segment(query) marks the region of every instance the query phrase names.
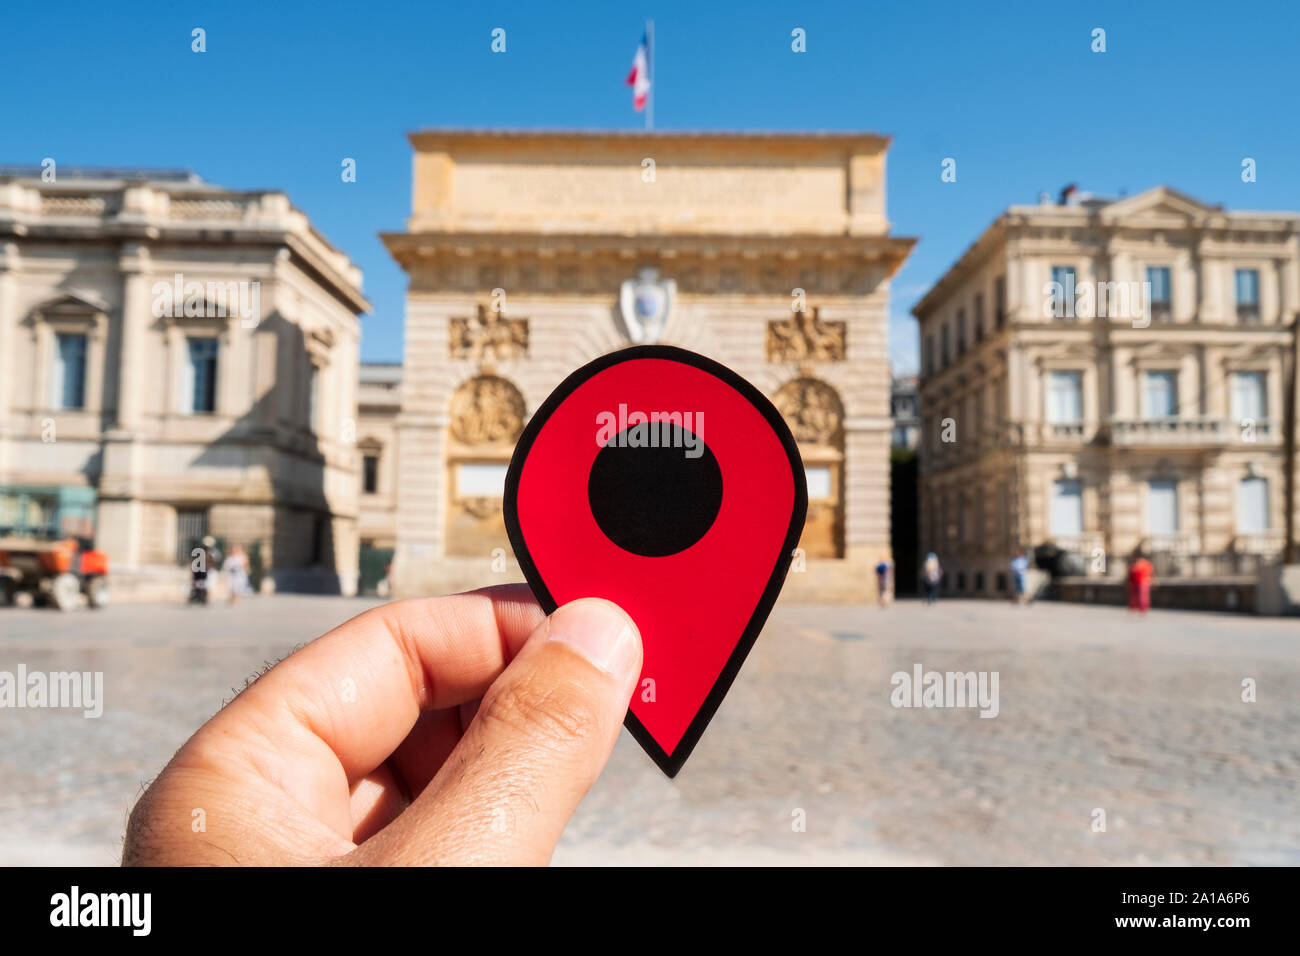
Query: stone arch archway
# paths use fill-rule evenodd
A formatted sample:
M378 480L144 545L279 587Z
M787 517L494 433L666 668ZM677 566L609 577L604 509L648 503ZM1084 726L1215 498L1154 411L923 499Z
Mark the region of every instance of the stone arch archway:
M842 558L845 552L844 517L845 453L844 406L837 391L827 383L811 377L801 377L785 383L773 396L773 402L788 424L798 444L807 475L809 498L808 517L799 544L809 558Z
M511 381L497 375L483 374L464 381L452 394L449 405L449 424L447 436L447 516L446 555L487 558L494 548L501 547L509 551L502 510L502 491L505 473L515 444L524 427L527 408L522 393Z

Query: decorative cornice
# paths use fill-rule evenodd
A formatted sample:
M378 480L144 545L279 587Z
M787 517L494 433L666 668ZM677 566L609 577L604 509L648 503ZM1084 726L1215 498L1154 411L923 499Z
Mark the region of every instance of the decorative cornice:
M444 291L489 292L497 286L515 291L576 292L615 288L639 268L653 267L676 279L683 294L714 292L789 294L798 287L812 294L865 295L898 270L916 240L890 237L808 236L764 237L660 235L630 236L510 234L390 233L381 235L394 259L412 274L412 291L431 284Z
M1061 241L1078 246L1083 232L1098 243L1107 244L1118 235L1137 231L1148 232L1155 230L1184 232L1201 242L1256 235L1260 241L1283 242L1300 232L1300 212L1229 211L1220 206L1211 206L1167 186L1160 186L1121 200L1075 205L1015 205L1008 208L971 244L913 307L912 314L922 321L942 307L999 246L1014 246L1014 241L1033 231L1062 231Z
M258 246L287 250L301 269L357 314L371 309L361 290L362 273L356 265L314 228L306 214L293 207L285 194L276 191L242 192L207 186L164 182L46 183L34 179L0 179L0 245L9 237L28 241L91 242L108 240L122 243L127 256L132 245L147 249L147 244L158 242L212 246Z
M569 255L611 253L638 257L652 251L666 258L685 254L758 257L799 258L810 254L857 258L864 261L904 259L916 243L916 238L886 236L797 234L751 235L648 232L635 235L614 235L589 233L477 232L423 231L379 234L392 255L400 262L439 255L477 255L510 256L537 254Z

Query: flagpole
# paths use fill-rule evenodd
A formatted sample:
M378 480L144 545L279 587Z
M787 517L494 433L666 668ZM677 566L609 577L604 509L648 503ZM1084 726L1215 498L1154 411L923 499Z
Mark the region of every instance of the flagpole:
M650 132L653 128L654 101L656 97L654 59L654 25L652 19L647 19L646 24L648 70L650 85L646 109L646 122L645 129Z

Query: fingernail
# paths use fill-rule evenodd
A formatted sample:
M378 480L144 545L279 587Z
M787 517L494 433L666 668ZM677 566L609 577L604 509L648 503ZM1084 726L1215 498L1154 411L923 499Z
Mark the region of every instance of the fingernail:
M634 664L637 656L637 639L627 617L616 606L602 600L584 599L560 607L550 618L548 639L564 643L576 651L599 669L616 676L625 676Z

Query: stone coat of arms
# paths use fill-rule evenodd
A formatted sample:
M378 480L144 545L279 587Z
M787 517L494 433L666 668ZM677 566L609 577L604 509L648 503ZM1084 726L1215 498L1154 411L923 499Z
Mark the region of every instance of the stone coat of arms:
M627 333L632 342L639 344L654 344L661 339L675 299L676 281L669 279L661 279L656 269L646 268L639 270L637 278L625 280L622 284L620 294L620 307L621 317Z

